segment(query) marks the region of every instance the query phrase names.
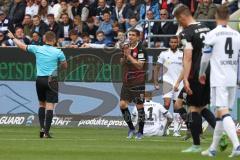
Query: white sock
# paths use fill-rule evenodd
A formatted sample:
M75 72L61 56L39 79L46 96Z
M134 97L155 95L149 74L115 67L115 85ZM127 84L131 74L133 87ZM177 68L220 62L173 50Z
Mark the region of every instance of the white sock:
M224 117L223 120L223 125L224 129L231 141L233 145L233 149L236 149L239 145L239 141L236 131L236 129L234 121L233 121L231 116L226 116L228 117Z
M213 139L212 143L210 147L210 150L215 151L216 151L219 144L219 142L221 138L223 131L224 133L223 122L221 121L216 121L216 125L214 130Z
M179 113L173 113L173 117L174 117L173 121L174 129L173 131L174 133L179 131L179 125L180 125L179 121L180 117Z

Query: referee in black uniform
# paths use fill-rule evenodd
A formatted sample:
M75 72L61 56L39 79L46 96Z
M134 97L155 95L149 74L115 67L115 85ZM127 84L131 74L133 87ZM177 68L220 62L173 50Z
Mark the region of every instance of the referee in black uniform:
M45 33L46 40L45 45L41 46L31 45L26 45L14 37L14 35L9 31L8 35L19 48L29 53L34 54L36 58L37 72L36 88L40 107L38 112L40 127L41 127L40 132L40 138L52 138L49 132L52 122L54 105L58 102L58 82L56 76L59 61L62 69L67 69L67 64L66 59L64 53L59 49L54 47L56 40L56 36L54 32L49 31Z

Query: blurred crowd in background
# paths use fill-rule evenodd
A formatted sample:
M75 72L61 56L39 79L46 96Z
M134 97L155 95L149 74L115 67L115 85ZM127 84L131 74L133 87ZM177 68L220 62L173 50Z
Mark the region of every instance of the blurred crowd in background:
M4 47L15 46L12 40L7 37L8 29L14 33L16 37L26 44L40 45L44 45L44 35L46 31L52 31L56 33L57 37L57 47L80 48L92 47L90 44L98 44L110 47L119 47L126 37L127 31L133 27L141 32L141 41L148 43L148 35L173 35L177 33L180 28L176 22L163 21L167 19L174 19L173 13L177 6L183 4L187 5L196 19L214 19L215 12L218 5L225 4L229 6L231 13L238 12L240 5L240 1L236 0L0 0L0 46ZM151 38L151 47L168 47L169 38L165 36ZM215 23L205 22L211 28L215 27ZM153 21L147 24L146 20L164 20L160 22ZM150 31L148 28L150 24Z

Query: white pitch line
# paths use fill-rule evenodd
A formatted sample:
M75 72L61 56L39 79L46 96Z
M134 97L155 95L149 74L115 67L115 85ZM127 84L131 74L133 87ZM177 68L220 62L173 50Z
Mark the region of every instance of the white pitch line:
M30 138L31 139L25 138L23 139L0 139L0 141L42 141L46 140L55 141L95 141L98 139L57 139L53 138L51 139L47 138L49 139L45 138L32 139Z

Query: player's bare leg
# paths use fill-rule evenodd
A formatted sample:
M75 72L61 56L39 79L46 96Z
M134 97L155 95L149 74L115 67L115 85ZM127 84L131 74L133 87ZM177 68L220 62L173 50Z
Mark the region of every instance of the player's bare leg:
M222 135L224 131L226 132L233 145L233 149L231 155L228 156L231 157L240 156L240 147L239 140L237 136L235 124L230 115L229 110L228 108L224 107L220 108L217 108L216 114L217 120L216 126L214 132L212 144L208 150L202 152L203 157L204 156L208 156L212 157L216 155L216 151L221 139Z
M135 128L132 122L131 117L130 110L129 112L128 106L129 102L124 100L121 100L120 103L120 107L123 117L129 128L128 134L127 138L129 139L133 138L133 137L135 134Z

